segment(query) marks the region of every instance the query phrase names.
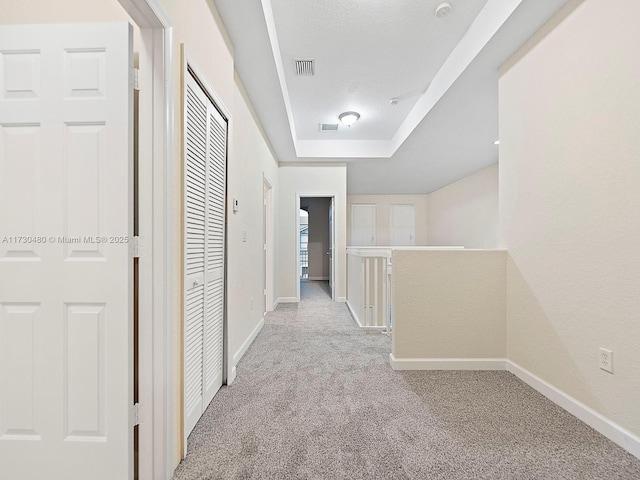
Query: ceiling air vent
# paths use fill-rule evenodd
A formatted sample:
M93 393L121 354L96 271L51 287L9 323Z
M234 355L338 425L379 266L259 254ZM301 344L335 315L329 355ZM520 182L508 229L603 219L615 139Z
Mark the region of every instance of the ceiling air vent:
M320 131L322 132L333 131L337 131L338 129L338 124L330 124L320 123Z
M314 59L300 59L295 61L296 73L297 76L314 76L315 72L315 63Z

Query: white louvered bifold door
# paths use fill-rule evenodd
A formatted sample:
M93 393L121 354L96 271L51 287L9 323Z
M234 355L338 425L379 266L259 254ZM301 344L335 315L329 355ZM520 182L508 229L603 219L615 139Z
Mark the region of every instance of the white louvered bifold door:
M222 384L223 370L224 263L224 249L226 140L227 124L194 78L188 73L186 89L185 131L185 247L184 378L185 436L189 434L213 397Z
M206 167L208 130L207 125L207 99L190 76L187 86L185 133L186 150L185 155L185 288L184 337L184 372L185 392L184 396L185 418L185 428L187 432L191 430L201 415L203 400L202 378L203 374L204 288L206 207Z
M225 121L210 103L208 112L209 120L209 142L207 172L207 206L206 267L205 282L206 294L204 340L204 370L203 375L204 397L204 409L208 405L215 394L222 385L223 367L223 334L224 288L225 188L226 144L226 133L227 125Z

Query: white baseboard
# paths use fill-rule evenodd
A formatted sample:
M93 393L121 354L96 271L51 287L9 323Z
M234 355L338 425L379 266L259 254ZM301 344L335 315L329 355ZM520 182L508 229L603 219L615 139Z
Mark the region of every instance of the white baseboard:
M336 302L345 303L347 302L346 297L337 297Z
M324 276L320 277L308 277L308 280L313 281L328 281L329 279L329 277L325 277Z
M298 303L298 301L296 297L279 297L276 301L274 305L274 310L279 304L288 303Z
M227 381L227 385L231 385L235 379L237 373L236 368L237 367L233 366L228 375Z
M358 327L362 328L362 325L354 310L348 300L346 301L346 305L353 319L356 323Z
M511 361L506 360L506 369L550 400L576 417L636 457L640 459L640 438L604 416L527 370Z
M264 325L264 318L262 318L253 330L245 341L238 350L233 356L231 372L228 378L235 378L236 374L236 367L238 363L243 356L251 345L257 336L260 332Z
M554 403L579 419L636 457L640 459L640 437L631 432L574 398L524 368L509 360L497 358L491 359L481 359L467 358L459 359L437 358L417 358L397 359L390 353L390 362L393 370L506 370L510 372Z
M408 358L396 359L393 354L390 354L390 361L391 367L395 370L505 370L505 358Z

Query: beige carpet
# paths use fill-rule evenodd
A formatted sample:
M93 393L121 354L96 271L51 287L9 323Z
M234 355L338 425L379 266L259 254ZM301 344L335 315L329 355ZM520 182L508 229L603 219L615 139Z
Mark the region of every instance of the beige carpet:
M305 282L302 288L302 303L282 305L267 317L264 328L238 366L238 377L231 387L222 387L189 438L189 454L175 472L175 479L574 479L640 479L640 461L558 407L507 372L395 372L389 367L390 338L379 333L361 331L355 326L344 304L330 302L326 282Z

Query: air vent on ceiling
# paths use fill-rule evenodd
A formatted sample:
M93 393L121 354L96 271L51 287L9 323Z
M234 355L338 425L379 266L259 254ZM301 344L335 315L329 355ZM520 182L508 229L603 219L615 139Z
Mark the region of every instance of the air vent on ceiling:
M320 126L320 131L322 132L333 131L337 131L338 129L338 124L329 124L321 123Z
M297 76L314 76L315 72L315 59L299 59L295 61L296 73Z

